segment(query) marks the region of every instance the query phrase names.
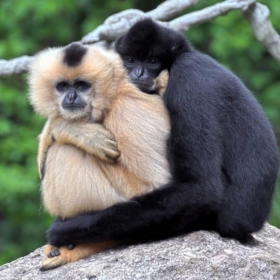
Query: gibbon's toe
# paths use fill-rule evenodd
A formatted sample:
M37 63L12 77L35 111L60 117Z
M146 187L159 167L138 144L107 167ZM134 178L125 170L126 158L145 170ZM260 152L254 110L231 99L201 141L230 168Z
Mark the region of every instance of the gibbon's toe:
M47 256L49 257L47 258L52 258L60 255L61 254L58 248L54 248Z
M60 254L59 250L56 246L50 245L48 245L45 247L44 254L49 258L56 256Z
M67 263L69 262L60 255L55 257L49 258L48 258L43 262L41 268L40 266L40 271L45 271L49 270L54 269Z

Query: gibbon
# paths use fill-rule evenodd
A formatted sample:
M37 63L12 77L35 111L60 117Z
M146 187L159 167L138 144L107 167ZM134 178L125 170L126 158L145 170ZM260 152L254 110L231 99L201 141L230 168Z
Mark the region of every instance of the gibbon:
M77 43L73 43L63 48L51 48L38 53L31 65L29 82L30 88L29 99L36 112L48 119L40 138L38 158L39 171L41 179L41 190L44 207L49 213L58 217L57 223L86 212L101 210L120 202L127 201L133 197L152 191L170 180L170 168L167 160L166 147L170 129L169 118L161 96L167 83L166 73L157 79L157 90L160 95L152 95L144 94L129 81L121 59L118 54L96 47L86 47ZM70 251L67 247L59 248L49 245L45 252L48 257L44 262L41 270L52 269L65 263L78 260L112 247L117 243L109 240L100 243L80 244Z
M119 203L100 211L82 214L62 223L54 222L47 234L50 243L59 246L67 244L79 244L80 240L90 242L110 240L116 236L120 239L128 238L140 242L162 239L199 230L214 230L224 237L236 239L244 243L251 240L250 234L261 229L269 214L279 166L277 143L272 128L263 110L251 92L237 76L209 56L194 49L183 35L148 18L139 21L122 37L116 43L116 50L121 56L131 80L143 91L151 93L152 81L161 71L167 69L169 73L168 83L163 99L170 117L171 129L167 147L168 161L171 167L172 180L164 186L153 191L133 198L136 203L127 202ZM110 221L110 227L106 226ZM150 71L152 65L154 70Z

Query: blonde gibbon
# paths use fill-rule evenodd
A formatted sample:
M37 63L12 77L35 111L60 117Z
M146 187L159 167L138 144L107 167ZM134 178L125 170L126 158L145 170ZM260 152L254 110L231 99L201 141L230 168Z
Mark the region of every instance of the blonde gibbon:
M166 86L168 77L165 71L156 81L158 94L149 95L142 92L129 81L121 59L118 54L95 46L84 46L76 43L63 48L51 48L38 53L31 65L29 81L30 88L29 99L36 112L48 119L40 138L38 157L38 163L41 180L41 190L44 207L51 214L64 219L71 218L88 211L101 210L120 202L127 201L133 197L150 192L168 182L171 177L166 152L166 144L170 129L169 117L161 96ZM40 270L52 269L69 262L76 261L117 245L117 241L106 241L106 242L78 245L71 250L66 246L58 248L48 245L45 250L47 257Z

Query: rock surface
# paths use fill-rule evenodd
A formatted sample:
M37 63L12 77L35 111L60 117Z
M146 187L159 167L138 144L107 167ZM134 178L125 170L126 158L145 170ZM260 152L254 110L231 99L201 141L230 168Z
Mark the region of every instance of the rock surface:
M202 231L164 241L154 243L135 246L131 246L108 251L81 261L63 266L56 269L44 272L39 271L40 264L44 258L42 248L37 249L33 253L0 267L0 280L16 280L65 279L69 280L73 279L96 280L132 280L139 279L143 280L150 279L166 280L183 279L201 280L218 279L239 279L237 280L250 279L256 280L263 279L267 280L274 279L280 279L280 230L267 224L262 231L254 235L256 240L255 244L245 246L233 240L222 239L218 234Z

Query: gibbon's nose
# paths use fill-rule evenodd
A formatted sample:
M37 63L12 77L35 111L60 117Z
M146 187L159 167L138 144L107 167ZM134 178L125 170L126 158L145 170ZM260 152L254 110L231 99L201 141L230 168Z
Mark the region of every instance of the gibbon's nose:
M75 100L77 96L76 92L73 88L72 91L71 89L68 95L68 99L70 103L74 103Z
M138 67L134 72L137 78L141 77L143 74L143 68L142 67Z

